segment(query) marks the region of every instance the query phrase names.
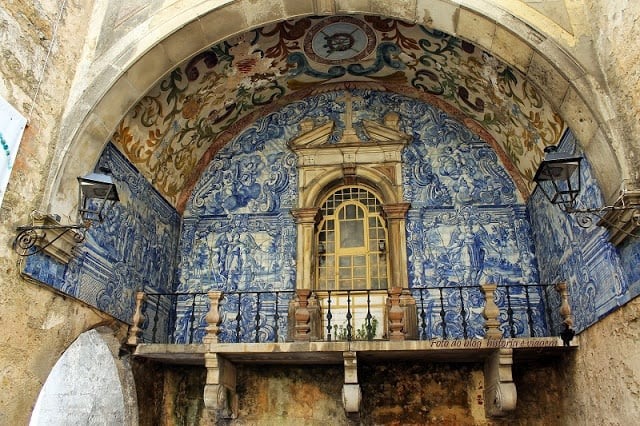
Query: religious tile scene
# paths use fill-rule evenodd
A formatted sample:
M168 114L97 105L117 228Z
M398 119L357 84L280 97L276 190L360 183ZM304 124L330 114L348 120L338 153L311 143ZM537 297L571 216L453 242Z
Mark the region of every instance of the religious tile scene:
M1 40L0 95L2 281L2 391L0 424L255 425L569 425L634 424L640 415L638 342L640 310L640 73L639 3L600 0L378 1L231 1L151 0L65 2L47 1L0 5Z

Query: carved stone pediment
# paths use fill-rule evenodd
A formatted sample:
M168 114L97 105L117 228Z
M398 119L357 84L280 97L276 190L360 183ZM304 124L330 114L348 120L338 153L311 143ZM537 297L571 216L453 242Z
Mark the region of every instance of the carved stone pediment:
M362 127L369 140L362 140L356 133L352 126L348 125L338 143L330 143L329 139L335 126L332 121L316 126L312 120L305 120L300 124L301 134L289 142L289 147L298 155L298 166L302 174L311 170L304 170L309 167L342 167L342 164L367 165L377 170L385 169L389 177L388 171L390 164L400 164L402 150L411 139L411 136L399 130L399 116L395 113L390 113L383 119L383 123L367 120L362 120Z
M300 124L301 134L290 141L289 146L292 150L297 151L313 148L332 149L347 146L371 145L375 146L380 144L389 143L399 143L404 146L411 138L411 136L399 130L399 116L395 113L389 113L384 117L383 124L370 120L363 120L362 123L363 128L369 140L365 141L361 140L356 134L353 128L349 126L345 129L341 138L337 143L331 144L328 141L335 127L333 120L317 126L312 119L303 120Z
M363 120L362 124L368 137L375 142L399 142L403 141L408 142L411 138L411 136L399 130L399 115L396 113L388 113L384 118L382 124L369 120Z
M334 122L330 121L317 127L314 127L314 123L312 119L302 120L300 124L301 134L296 138L289 142L289 147L295 151L306 148L315 148L321 146L326 145L334 127Z

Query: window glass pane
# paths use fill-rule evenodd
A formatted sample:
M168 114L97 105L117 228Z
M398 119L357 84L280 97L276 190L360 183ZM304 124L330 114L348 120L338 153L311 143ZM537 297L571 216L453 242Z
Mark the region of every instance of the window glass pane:
M339 271L339 278L341 281L347 279L351 279L352 275L352 270L349 268L340 268Z
M351 265L351 257L349 256L340 256L339 259L339 266L342 267L350 267Z
M331 233L330 238L326 244L325 245L325 246L327 253L334 253L335 251L335 245L333 237L333 233Z
M356 206L354 205L347 205L345 209L346 213L346 219L354 219L357 217L356 214Z
M353 283L353 288L358 290L367 288L366 284L366 280L362 278L358 279L355 279Z
M349 220L345 221L340 221L340 246L345 248L364 247L364 222L361 220Z
M352 289L352 282L349 280L341 280L339 285L339 289L342 290L348 290Z

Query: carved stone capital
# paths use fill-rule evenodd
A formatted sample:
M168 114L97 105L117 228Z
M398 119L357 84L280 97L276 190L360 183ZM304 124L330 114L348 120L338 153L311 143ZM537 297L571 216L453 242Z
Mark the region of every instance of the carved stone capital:
M296 224L307 224L314 225L318 220L319 208L315 207L309 207L307 208L299 208L291 209L291 213L295 220Z
M382 206L383 212L386 219L391 220L406 219L406 215L410 207L410 203L398 203L394 204L386 204Z

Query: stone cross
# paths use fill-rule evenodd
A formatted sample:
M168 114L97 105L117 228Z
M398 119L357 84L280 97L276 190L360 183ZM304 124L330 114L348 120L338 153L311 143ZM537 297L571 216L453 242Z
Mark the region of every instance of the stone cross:
M342 138L340 142L343 143L358 142L360 141L353 126L353 102L354 98L351 93L347 91L345 95L340 97L336 98L336 101L343 101L345 104L345 111L344 115L345 129ZM355 99L362 99L359 97L355 97Z

